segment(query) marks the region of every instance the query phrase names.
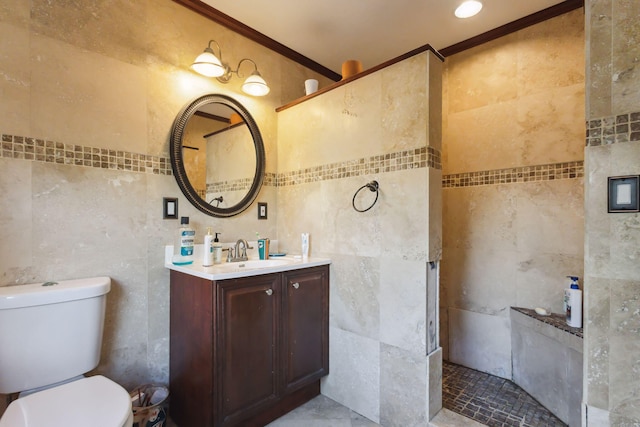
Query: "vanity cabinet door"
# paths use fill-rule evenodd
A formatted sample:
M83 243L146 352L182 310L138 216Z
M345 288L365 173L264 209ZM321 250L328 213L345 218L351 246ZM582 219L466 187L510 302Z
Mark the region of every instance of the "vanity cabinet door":
M328 360L329 271L327 267L323 266L296 271L283 272L283 369L284 393L290 393L328 374L329 365Z
M243 421L253 416L276 402L278 398L278 367L281 363L277 351L277 345L279 338L278 326L280 319L280 274L272 274L239 279L224 280L217 282L216 332L216 367L218 382L215 386L217 391L218 420L220 425L228 426L241 425Z

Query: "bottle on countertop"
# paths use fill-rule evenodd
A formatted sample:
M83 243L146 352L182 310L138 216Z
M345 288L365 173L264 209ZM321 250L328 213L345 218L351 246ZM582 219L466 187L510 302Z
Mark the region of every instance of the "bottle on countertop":
M575 276L566 276L571 279L571 283L570 288L565 289L564 294L564 305L566 312L566 321L569 326L578 328L582 327L582 292L579 288L578 280L579 278Z
M189 226L189 217L181 217L181 224L177 232L174 248L174 254L172 260L173 264L180 265L187 265L193 263L193 259L195 238L195 230Z
M202 265L206 267L214 265L214 252L213 243L214 237L211 233L211 227L207 227L207 233L204 238L203 251L203 261Z
M222 262L222 245L219 241L218 235L222 233L216 231L215 236L215 237L212 244L213 258L213 263L218 264Z
M309 233L301 233L301 251L303 260L307 260L309 256Z

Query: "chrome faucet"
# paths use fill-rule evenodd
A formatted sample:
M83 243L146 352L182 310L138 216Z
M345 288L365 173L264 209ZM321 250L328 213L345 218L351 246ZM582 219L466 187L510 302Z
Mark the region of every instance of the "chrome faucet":
M250 247L245 239L238 239L235 245L235 251L234 249L235 256L232 260L232 262L236 262L247 261L248 259L247 253L247 249L253 249L253 247Z

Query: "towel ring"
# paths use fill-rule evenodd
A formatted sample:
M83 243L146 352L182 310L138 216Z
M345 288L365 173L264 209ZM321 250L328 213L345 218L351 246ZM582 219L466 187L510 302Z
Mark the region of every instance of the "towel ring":
M358 212L365 212L371 209L376 203L378 199L379 195L379 186L378 182L374 180L366 184L358 189L354 195L352 201L353 208ZM359 192L366 188L368 188L372 192L376 192L375 200L373 202L368 208L362 210L357 208L355 204L355 200Z

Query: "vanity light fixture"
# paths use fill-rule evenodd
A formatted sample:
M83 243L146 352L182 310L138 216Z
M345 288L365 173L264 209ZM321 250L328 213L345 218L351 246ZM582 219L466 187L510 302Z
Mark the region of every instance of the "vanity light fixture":
M235 74L242 79L239 71L243 61L251 62L254 66L254 71L247 77L242 86L242 90L249 95L258 96L263 96L268 94L270 89L265 81L260 74L256 62L248 58L244 58L240 60L236 69L234 70L227 64L222 61L222 55L220 45L214 40L210 40L207 47L195 60L191 66L192 69L202 75L209 77L215 77L220 82L225 84L229 82L233 74ZM211 46L213 42L218 48L218 54L216 56Z
M454 12L456 17L461 18L468 18L474 16L480 12L483 6L481 2L476 0L468 0L459 5Z

